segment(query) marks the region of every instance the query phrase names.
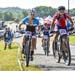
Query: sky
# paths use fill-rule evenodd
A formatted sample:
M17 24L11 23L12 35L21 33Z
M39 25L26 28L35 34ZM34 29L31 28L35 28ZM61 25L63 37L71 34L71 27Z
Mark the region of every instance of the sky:
M66 7L67 10L68 8L68 0L0 0L0 7L4 8L7 7L19 7L24 9L28 9L33 8L39 6L50 6L54 8L58 8L57 7L62 5ZM75 0L69 0L70 2L70 9L75 8Z

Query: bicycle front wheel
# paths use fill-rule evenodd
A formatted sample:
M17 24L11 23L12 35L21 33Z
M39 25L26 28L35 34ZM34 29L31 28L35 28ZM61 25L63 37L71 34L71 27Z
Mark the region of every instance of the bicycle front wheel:
M69 43L69 38L66 38L68 39L63 42L64 44L63 43L64 46L63 51L63 55L64 61L66 65L70 65L71 63L71 55Z
M25 48L26 54L25 53L26 57L26 67L30 66L29 65L29 64L30 52L31 43L32 42L28 41L27 40Z

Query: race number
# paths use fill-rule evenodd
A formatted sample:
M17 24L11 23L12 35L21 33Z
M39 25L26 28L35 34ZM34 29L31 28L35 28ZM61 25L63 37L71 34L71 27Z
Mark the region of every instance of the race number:
M67 34L67 31L65 29L60 29L59 31L61 36L62 35Z
M44 35L44 39L48 39L48 36L46 35Z

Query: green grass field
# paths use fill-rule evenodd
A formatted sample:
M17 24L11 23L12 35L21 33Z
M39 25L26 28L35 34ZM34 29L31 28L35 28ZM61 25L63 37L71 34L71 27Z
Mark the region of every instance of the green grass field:
M70 38L70 43L73 44L75 44L75 36L70 36L69 40Z
M18 62L17 61L17 55L18 45L15 43L12 44L12 49L8 49L4 50L4 45L3 41L0 41L0 71L20 71ZM43 70L31 65L27 68L26 69L25 65L23 65L24 69L24 71L43 71Z

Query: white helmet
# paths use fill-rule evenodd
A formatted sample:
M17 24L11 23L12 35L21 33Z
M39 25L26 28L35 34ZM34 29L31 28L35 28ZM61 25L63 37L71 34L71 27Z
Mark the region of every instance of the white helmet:
M35 15L36 12L35 9L31 9L30 11L29 9L29 15Z

